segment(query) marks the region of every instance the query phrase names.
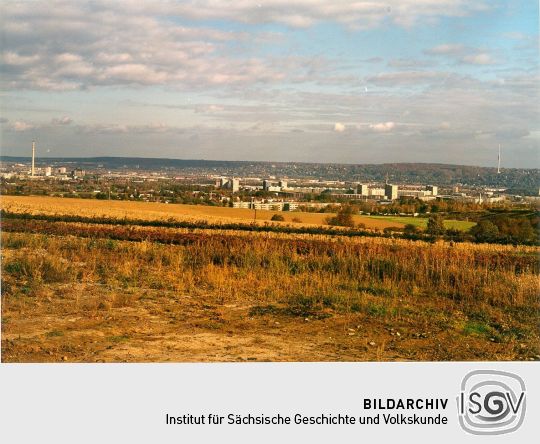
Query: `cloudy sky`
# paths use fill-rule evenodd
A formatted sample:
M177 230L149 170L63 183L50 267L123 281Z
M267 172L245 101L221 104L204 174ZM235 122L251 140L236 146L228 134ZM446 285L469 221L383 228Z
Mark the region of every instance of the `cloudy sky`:
M504 167L539 167L540 127L539 111L538 6L537 0L309 0L73 1L2 1L1 6L1 152L6 155L28 155L31 142L35 137L41 156L128 156L214 159L372 163L417 161L495 166L499 142L502 146Z

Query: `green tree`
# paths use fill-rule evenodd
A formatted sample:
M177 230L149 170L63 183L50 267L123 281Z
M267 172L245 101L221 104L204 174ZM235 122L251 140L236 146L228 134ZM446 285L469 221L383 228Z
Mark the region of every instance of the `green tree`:
M535 233L533 227L528 219L523 219L518 225L518 229L517 238L518 242L523 243L527 243L532 241L535 237Z
M481 220L478 224L471 228L470 232L471 232L477 241L484 242L492 242L496 241L499 237L499 230L497 226L492 222L488 220Z
M350 206L351 205L347 205L342 207L334 217L330 217L325 220L328 225L338 226L349 227L353 228L355 225L353 215L355 211L354 207Z
M404 228L404 234L409 235L417 234L418 232L418 227L412 224L406 224Z
M427 225L427 233L431 234L432 235L439 235L443 234L445 230L444 225L444 220L442 216L438 214L436 214L429 217Z

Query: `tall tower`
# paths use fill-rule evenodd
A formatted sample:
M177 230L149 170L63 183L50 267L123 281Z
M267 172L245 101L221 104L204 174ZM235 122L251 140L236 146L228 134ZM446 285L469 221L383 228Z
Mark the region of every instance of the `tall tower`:
M32 141L32 155L31 172L31 177L34 177L35 175L35 141Z
M500 174L501 157L501 146L499 143L498 160L498 165L497 174Z

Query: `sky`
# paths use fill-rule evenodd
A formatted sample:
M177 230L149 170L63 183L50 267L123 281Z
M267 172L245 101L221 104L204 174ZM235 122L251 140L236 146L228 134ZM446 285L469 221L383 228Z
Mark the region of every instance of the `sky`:
M38 157L60 157L122 156L197 159L356 163L427 162L496 166L499 143L503 167L539 167L540 129L538 2L534 0L355 0L235 0L148 1L138 0L102 1L4 1L0 4L1 50L0 106L1 154L29 156L32 139L36 140Z

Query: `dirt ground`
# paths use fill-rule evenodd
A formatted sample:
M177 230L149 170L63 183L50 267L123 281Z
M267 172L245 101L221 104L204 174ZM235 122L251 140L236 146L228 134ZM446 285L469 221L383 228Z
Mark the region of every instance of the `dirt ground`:
M313 316L292 315L276 306L217 305L198 297L162 291L127 289L111 301L109 288L79 284L44 288L38 296L20 298L3 304L2 343L2 362L168 362L265 361L331 361L474 360L499 359L529 360L539 359L534 344L493 342L482 336L463 336L446 327L426 324L426 331L418 330L419 323L409 317L391 322L359 313L323 313ZM448 300L422 300L422 309L429 310L432 303L440 311L442 303L447 315L457 322L464 314L453 310ZM415 307L404 301L403 308L413 312Z

